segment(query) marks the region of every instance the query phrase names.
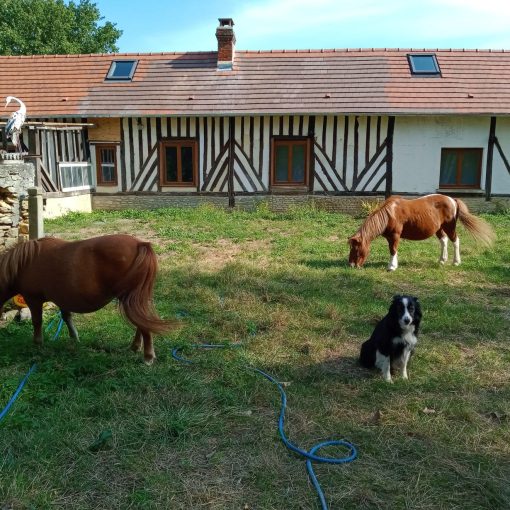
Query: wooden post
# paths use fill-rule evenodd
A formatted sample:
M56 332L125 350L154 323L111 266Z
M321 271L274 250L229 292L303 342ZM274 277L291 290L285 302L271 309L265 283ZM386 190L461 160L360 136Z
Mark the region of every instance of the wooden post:
M493 155L496 138L495 131L496 133L496 117L491 117L489 136L488 145L486 165L486 177L485 181L486 197L486 201L491 201L492 176Z
M395 116L391 116L388 118L387 139L387 144L386 167L386 182L385 197L387 198L391 195L392 191L393 164L393 139L395 120Z
M228 197L229 201L228 204L231 209L235 206L234 181L234 169L235 147L235 117L229 117L229 149L228 176Z
M37 187L29 187L28 190L29 229L29 238L30 240L44 237L43 208L43 199L41 189Z

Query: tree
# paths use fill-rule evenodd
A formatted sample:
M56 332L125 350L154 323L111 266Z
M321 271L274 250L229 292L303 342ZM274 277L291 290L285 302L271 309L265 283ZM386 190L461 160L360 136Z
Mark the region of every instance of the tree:
M104 19L95 3L88 0L81 0L77 3L71 1L67 3L63 0L0 0L0 55L60 54L99 53L117 52L118 48L115 43L123 32L116 28L116 24L107 21L101 27L98 23Z

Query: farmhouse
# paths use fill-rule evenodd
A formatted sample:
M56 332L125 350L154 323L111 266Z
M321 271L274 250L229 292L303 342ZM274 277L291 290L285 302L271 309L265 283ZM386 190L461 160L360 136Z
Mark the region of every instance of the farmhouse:
M209 200L221 205L250 207L260 200L269 200L274 208L312 200L325 207L349 211L362 197L395 194L415 195L438 192L464 195L480 209L510 198L510 51L435 49L383 49L236 51L232 19L222 18L216 31L217 51L180 53L61 55L14 57L0 57L0 96L15 95L26 103L29 118L22 139L36 165L36 180L48 198L72 196L93 208L149 207L196 204Z

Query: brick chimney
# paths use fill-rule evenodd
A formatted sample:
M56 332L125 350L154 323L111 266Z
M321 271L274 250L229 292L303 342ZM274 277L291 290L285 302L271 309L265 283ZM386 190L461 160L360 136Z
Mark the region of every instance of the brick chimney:
M232 18L219 18L219 25L216 31L216 35L218 42L218 53L217 70L232 70L233 68L235 49L235 44L236 40L233 28L234 23Z

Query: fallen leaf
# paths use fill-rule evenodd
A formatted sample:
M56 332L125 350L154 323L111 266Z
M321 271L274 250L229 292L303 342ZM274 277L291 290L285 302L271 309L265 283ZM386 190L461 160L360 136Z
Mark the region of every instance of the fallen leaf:
M376 410L372 415L369 420L370 423L375 424L379 424L383 416L383 414L380 410Z
M421 411L425 414L435 414L436 412L436 410L428 408L429 407L426 407Z

